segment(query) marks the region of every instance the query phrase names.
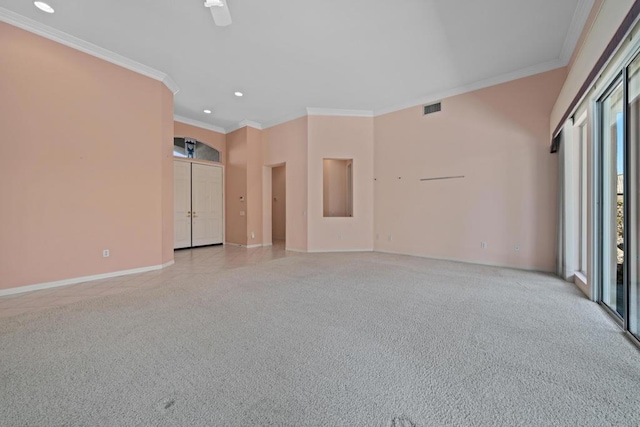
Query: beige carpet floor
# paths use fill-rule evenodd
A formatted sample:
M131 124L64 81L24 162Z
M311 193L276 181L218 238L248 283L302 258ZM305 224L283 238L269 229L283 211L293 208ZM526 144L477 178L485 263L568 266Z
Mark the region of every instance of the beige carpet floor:
M306 254L212 274L167 269L157 275L166 279L162 286L102 297L44 311L0 319L0 426L119 426L132 425L177 426L367 426L514 425L635 426L640 423L640 351L627 340L599 306L585 299L573 285L544 274L375 253L349 254Z

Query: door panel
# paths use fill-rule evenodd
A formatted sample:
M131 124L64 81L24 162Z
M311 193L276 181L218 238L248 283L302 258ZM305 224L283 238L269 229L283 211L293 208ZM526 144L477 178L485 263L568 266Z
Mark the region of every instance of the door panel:
M610 93L601 101L602 145L602 213L602 293L601 298L604 303L622 318L625 316L623 298L625 253L624 230L625 197L624 188L625 161L624 140L624 113L623 84L621 80L614 87Z
M191 164L186 162L174 161L174 249L189 247L191 246Z
M192 166L192 229L193 237L192 246L198 246L222 243L222 227L223 223L222 208L222 168L214 166L203 165L194 163Z
M629 140L628 148L629 152L628 171L628 189L627 193L628 214L627 218L628 238L628 253L627 257L628 267L628 295L629 305L628 328L636 337L640 337L640 55L633 60L628 69L628 100L629 128L628 132Z

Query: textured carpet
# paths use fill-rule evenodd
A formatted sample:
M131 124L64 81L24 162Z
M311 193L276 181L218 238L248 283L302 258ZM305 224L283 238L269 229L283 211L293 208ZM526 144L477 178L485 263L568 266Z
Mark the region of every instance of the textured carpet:
M158 287L81 302L73 305L0 320L0 424L7 426L42 425L101 426L114 425L303 426L576 425L637 425L640 421L640 353L597 305L586 300L573 285L543 274L375 253L358 254L307 254L228 271L212 276L169 269L157 274Z

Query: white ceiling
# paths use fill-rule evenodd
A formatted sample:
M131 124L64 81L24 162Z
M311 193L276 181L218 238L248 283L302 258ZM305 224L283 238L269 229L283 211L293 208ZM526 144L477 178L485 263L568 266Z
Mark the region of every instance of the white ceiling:
M245 119L267 125L298 115L307 107L374 111L379 113L444 95L566 65L594 0L227 0L234 24L227 27L215 27L210 11L203 6L203 0L45 0L57 10L52 16L34 8L32 0L0 0L0 6L165 73L180 87L175 97L175 114L228 129ZM233 95L237 89L246 95L240 99ZM203 114L205 107L213 111L211 115Z

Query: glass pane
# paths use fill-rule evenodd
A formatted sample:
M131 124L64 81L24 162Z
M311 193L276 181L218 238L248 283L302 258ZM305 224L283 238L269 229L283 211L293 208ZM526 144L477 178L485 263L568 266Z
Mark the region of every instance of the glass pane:
M640 163L640 59L636 58L629 67L628 71L629 81L628 87L629 97L629 160L629 201L629 214L628 223L630 240L627 244L629 249L627 257L629 264L629 329L635 336L640 336L640 284L639 280L640 272L639 256L640 230L640 184L640 175L639 171Z
M624 152L623 85L621 81L602 103L602 185L602 196L603 202L602 209L602 237L603 241L602 254L602 301L623 318L624 310L623 298L625 249L623 240L624 222L624 205L625 201L624 188Z
M220 162L220 155L219 151L205 144L200 142L196 142L195 158L215 162Z
M184 141L185 141L185 145L186 157L189 158L195 158L195 151L196 141L192 139L188 138L185 138Z
M174 142L173 155L177 157L186 157L185 144L184 138L174 138Z

